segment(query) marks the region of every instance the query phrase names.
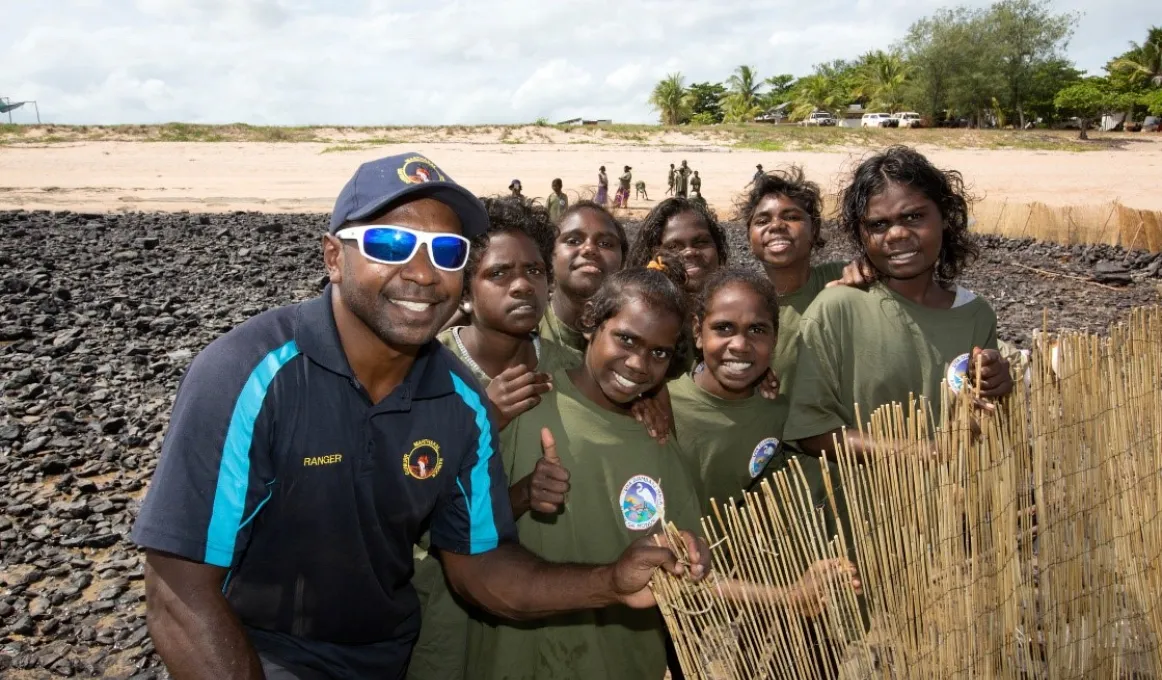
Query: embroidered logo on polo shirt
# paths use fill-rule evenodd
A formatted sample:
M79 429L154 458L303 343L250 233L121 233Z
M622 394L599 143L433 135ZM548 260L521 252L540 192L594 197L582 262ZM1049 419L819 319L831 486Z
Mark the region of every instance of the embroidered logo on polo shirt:
M751 478L757 477L763 470L778 450L779 442L777 438L772 437L761 440L753 451L748 466L748 470Z
M413 443L411 451L403 457L403 470L406 475L418 479L426 479L436 476L443 465L443 461L438 443L429 439L423 439Z
M435 181L446 181L446 178L432 162L423 156L414 156L406 159L403 164L398 170L398 174L402 182L411 184Z
M967 376L971 358L969 353L964 353L955 358L949 365L946 374L946 381L953 394L958 394L963 388L967 381Z
M648 476L638 475L629 479L622 488L619 501L626 526L631 530L645 530L653 526L660 518L664 511L664 497L660 484Z
M303 460L303 466L320 466L336 464L342 462L342 454L338 453L309 457L305 457Z

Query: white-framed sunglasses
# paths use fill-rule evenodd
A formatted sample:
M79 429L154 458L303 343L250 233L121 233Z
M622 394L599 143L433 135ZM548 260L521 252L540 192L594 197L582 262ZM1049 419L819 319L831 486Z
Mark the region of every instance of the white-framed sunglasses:
M460 235L419 231L396 225L367 225L347 227L338 230L335 235L339 239L356 241L363 256L370 260L386 264L399 265L409 262L419 250L420 245L427 245L430 260L436 268L450 272L461 271L467 262L470 244L468 239Z

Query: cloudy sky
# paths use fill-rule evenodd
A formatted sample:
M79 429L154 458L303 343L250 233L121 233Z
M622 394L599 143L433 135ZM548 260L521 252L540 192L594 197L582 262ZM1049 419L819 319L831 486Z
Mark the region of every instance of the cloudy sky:
M0 96L37 100L44 122L102 124L184 122L274 124L426 124L530 122L542 116L554 121L581 116L611 118L619 122L654 122L655 116L646 103L651 85L668 72L681 71L689 81L723 80L737 64L753 64L761 76L785 73L804 76L815 62L855 56L898 40L911 22L948 3L931 0L447 0L2 0L5 39L0 46ZM1146 24L1162 22L1157 3L1139 0L1105 0L1083 15L1068 51L1079 67L1097 74L1108 59L1144 37ZM1056 0L1057 11L1082 11L1092 0ZM32 120L28 107L14 112L14 119ZM967 0L968 4L987 5L987 0Z

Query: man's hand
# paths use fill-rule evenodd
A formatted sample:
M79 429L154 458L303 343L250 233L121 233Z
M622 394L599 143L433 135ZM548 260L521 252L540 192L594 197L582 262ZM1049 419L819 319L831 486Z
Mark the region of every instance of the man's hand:
M651 395L643 395L631 404L631 413L636 421L643 424L650 436L660 444L665 444L673 425L673 415L667 386L663 384L661 388Z
M540 395L552 389L550 374L534 372L521 364L507 369L491 381L486 391L489 399L497 411L498 417L497 430L503 429L516 417L540 403L541 399Z
M776 400L779 394L780 382L773 369L768 369L764 375L757 388L758 393L764 398L770 400Z
M1013 384L1009 362L995 349L982 350L974 347L970 363L968 377L972 384L979 378L981 397L994 398L1005 396L1012 392ZM977 365L978 357L980 362L979 376L977 374Z
M827 283L825 287L846 286L860 288L865 288L873 282L875 277L875 271L868 262L861 258L852 261L845 267L840 278Z
M683 530L680 534L684 542L690 561L689 565L680 563L669 546L669 542L664 534L643 537L630 545L622 554L612 568L613 589L621 603L633 608L645 609L656 606L656 601L649 585L655 569L659 567L676 576L688 575L694 582L703 579L710 569L710 551L705 541Z

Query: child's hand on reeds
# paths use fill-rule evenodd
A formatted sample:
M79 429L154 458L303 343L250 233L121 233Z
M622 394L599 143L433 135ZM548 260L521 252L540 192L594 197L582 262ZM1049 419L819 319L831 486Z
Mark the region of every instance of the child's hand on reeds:
M831 582L838 582L835 587L844 587L842 581L847 581L857 595L862 593L862 586L856 565L843 558L832 558L818 561L812 564L794 587L789 599L791 604L804 616L811 617L818 616L826 605L830 589L827 585Z

